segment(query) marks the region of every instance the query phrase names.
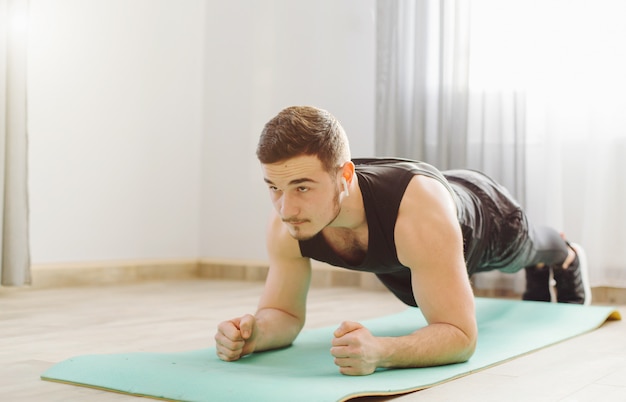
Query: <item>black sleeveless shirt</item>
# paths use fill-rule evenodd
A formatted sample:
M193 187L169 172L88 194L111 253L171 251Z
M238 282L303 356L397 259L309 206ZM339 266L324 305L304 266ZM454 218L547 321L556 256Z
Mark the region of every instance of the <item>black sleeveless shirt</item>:
M464 170L441 172L427 163L404 159L372 158L368 159L354 159L359 186L362 194L368 229L368 250L362 262L355 266L344 260L330 247L321 233L308 240L299 242L301 255L336 266L354 270L374 273L385 286L407 305L416 306L411 284L410 270L399 262L396 251L394 232L399 207L408 184L415 175L424 175L440 181L451 193L457 208L457 215L464 239L464 252L469 275L475 272L509 266L518 257L520 245L519 229L526 229L525 220L520 208L504 188L479 172Z

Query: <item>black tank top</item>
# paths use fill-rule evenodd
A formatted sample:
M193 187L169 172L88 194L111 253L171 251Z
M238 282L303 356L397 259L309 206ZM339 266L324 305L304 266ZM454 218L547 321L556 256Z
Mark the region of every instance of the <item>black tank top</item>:
M457 208L457 213L464 240L464 253L469 274L510 264L515 257L515 252L520 246L511 242L519 237L517 231L524 226L509 217L523 217L521 210L505 189L479 172L464 170L441 172L427 163L405 159L371 158L367 159L354 159L359 186L362 194L368 229L368 250L362 262L357 265L349 264L333 251L321 233L308 240L299 242L301 255L336 266L354 270L374 273L385 286L407 305L416 305L411 285L410 270L399 262L395 245L394 231L399 207L408 184L414 175L424 175L440 181L451 193ZM506 228L499 221L512 221Z

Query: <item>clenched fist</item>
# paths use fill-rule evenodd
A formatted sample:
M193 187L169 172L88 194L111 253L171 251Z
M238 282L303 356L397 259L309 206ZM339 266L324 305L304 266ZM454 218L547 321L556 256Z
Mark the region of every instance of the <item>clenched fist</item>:
M334 362L338 366L342 374L351 375L367 375L371 374L376 370L379 360L377 339L371 334L369 330L359 323L347 321L342 323L334 333L334 337L332 343L331 353L335 358Z
M248 314L241 317L220 323L217 332L215 336L217 356L222 360L227 361L235 361L248 354L252 353L255 348L256 328L256 318L252 315Z

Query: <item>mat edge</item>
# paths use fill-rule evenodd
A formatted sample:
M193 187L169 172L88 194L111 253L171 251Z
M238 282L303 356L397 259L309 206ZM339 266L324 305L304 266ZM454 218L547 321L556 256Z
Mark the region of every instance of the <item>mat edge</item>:
M365 397L403 395L427 389L474 374L511 361L519 358L556 345L575 338L592 332L598 329L609 321L621 321L621 315L617 308L612 306L593 306L596 307L603 307L614 310L608 310L605 319L599 322L599 324L587 330L552 343L547 344L538 348L530 350L524 353L516 355L504 360L501 360L490 365L484 366L441 381L420 386L396 391L363 391L356 393L346 395L337 400L337 402L346 402L356 398Z

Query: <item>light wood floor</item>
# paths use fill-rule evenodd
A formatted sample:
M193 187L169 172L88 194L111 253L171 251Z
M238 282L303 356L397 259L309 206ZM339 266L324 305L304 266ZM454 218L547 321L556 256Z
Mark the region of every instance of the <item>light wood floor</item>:
M179 351L211 347L216 326L220 321L253 311L262 288L262 283L195 279L184 281L168 281L110 286L42 289L0 289L0 401L138 401L146 399L74 386L40 381L39 375L56 362L81 354L100 353ZM406 401L626 401L626 321L605 323L600 329L495 367L419 392L393 398L363 398L369 402L387 400ZM312 289L310 293L307 328L339 324L343 319L360 320L402 311L405 307L387 292L335 287ZM620 307L620 313L626 318L626 307Z

